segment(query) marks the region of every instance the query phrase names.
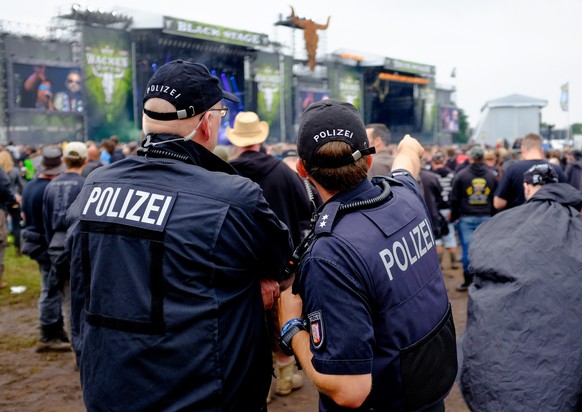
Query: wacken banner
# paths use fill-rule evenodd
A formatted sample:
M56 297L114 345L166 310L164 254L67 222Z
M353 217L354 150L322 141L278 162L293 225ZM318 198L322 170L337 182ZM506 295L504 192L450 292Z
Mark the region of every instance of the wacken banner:
M261 119L268 122L270 126L270 141L287 141L286 131L284 125L291 126L288 123L291 119L284 118L286 112L290 112L291 101L285 97L290 95L291 83L292 79L290 66L291 62L286 60L280 61L280 56L276 54L262 53L258 53L255 63L254 78L257 88L257 111Z
M328 81L332 98L351 103L359 110L362 110L362 97L363 91L359 72L357 67L343 64L338 64L328 66Z
M359 74L355 68L351 68L345 67L341 74L339 78L339 96L340 100L348 102L352 104L357 108L360 109L361 103L360 97L362 92L361 88L361 84L359 78Z
M119 30L89 27L84 27L84 61L86 80L86 89L88 104L88 123L89 139L98 140L117 134L122 140L127 140L133 133L132 86L131 50L129 36L127 32Z
M257 86L257 109L262 119L269 123L271 132L271 136L280 135L280 131L275 129L280 123L279 121L281 101L280 100L283 96L283 86L277 56L262 53L258 55L255 73L255 79Z

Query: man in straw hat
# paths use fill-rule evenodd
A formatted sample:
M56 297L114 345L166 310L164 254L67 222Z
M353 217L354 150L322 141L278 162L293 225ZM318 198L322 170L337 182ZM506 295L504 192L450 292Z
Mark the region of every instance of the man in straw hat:
M78 358L84 401L88 410L183 410L264 411L271 380L272 360L264 312L278 294L283 265L291 253L289 233L269 207L258 185L237 175L231 166L213 154L222 120L228 109L222 99L238 102L237 97L220 89L219 80L202 64L176 60L163 65L153 75L145 89L143 123L144 138L138 154L93 171L68 214L74 222L68 233L67 246L73 258L71 273L73 345Z
M262 145L269 135L269 126L266 121L261 121L255 112L239 112L235 119L234 128L227 127L226 132L227 139L237 148L237 156L231 163L239 174L252 180L259 184L267 201L275 213L289 228L294 246L298 245L302 238L302 228L309 225L311 215L314 210L305 187L299 175L281 161L266 153ZM273 350L275 354L278 377L275 393L280 396L285 396L291 394L292 390L299 389L303 384L301 375L294 373L294 363L293 358L282 353L278 344L278 334L279 328L277 316L278 308L275 304L268 314L276 332L273 337Z
M454 325L427 212L416 182L424 149L416 140L406 135L399 144L390 181L382 176L368 181L367 174L375 149L370 147L362 119L353 105L332 99L311 104L303 114L298 134L299 173L314 183L325 202L314 225L310 244L306 245L296 271L293 289L282 292L280 300L281 346L285 353L294 353L305 373L320 391L320 411L337 411L349 408L365 411L444 410L443 400L453 384L457 369Z

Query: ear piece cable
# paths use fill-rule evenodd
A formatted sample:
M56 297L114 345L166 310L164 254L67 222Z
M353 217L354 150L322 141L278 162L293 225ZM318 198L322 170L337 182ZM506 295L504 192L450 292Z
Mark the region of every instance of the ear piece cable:
M206 117L205 115L207 111L202 113L202 115L198 124L189 134L183 137L179 137L174 139L160 141L158 142L152 142L150 137L156 135L153 133L148 133L146 137L145 141L142 146L143 146L145 153L150 146L154 147L168 143L179 141L189 141L196 135L198 130Z
M159 158L174 158L189 163L196 164L189 154L187 156L175 153L165 150L155 149L156 146L174 142L183 141L183 142L190 141L195 136L203 121L206 117L204 112L197 126L189 134L184 137L179 137L172 139L153 142L151 140L155 133L148 133L146 136L145 141L139 149L138 147L138 152L144 153L144 158L149 156Z

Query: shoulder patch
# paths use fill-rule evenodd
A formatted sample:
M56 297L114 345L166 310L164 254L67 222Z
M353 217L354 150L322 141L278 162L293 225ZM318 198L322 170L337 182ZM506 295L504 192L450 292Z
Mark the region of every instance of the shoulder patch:
M322 233L329 233L332 231L333 223L336 217L339 208L341 204L338 202L333 202L326 205L321 212L315 226L315 234L318 235Z
M320 349L325 341L325 334L323 320L322 311L316 311L307 315L309 320L310 326L310 334L312 343L315 349Z

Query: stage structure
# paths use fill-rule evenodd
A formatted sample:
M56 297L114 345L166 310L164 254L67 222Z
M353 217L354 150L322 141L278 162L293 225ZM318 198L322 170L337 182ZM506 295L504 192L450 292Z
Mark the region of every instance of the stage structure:
M219 135L219 143L228 144L223 130L233 123L237 112L245 110L254 111L271 126L267 143L294 142L303 111L312 102L329 98L350 102L357 107L366 123L384 123L398 136L409 133L431 144L440 129L454 133L455 121L439 124L436 120L454 116L455 106L437 109L434 66L349 50L337 50L328 54L326 49L332 15L323 23L296 16L294 8L286 18L280 16L274 24L274 41L264 34L179 18L129 10L107 12L74 7L57 17L54 32L69 33L62 38L35 38L0 32L0 81L0 142L31 143L54 143L66 140L100 140L115 134L123 141L140 139L143 93L148 80L159 67L172 60L179 59L204 63L220 80L224 89L238 95L240 104L228 102L229 114ZM296 46L296 34L303 34L300 46ZM307 42L303 56L303 41Z

